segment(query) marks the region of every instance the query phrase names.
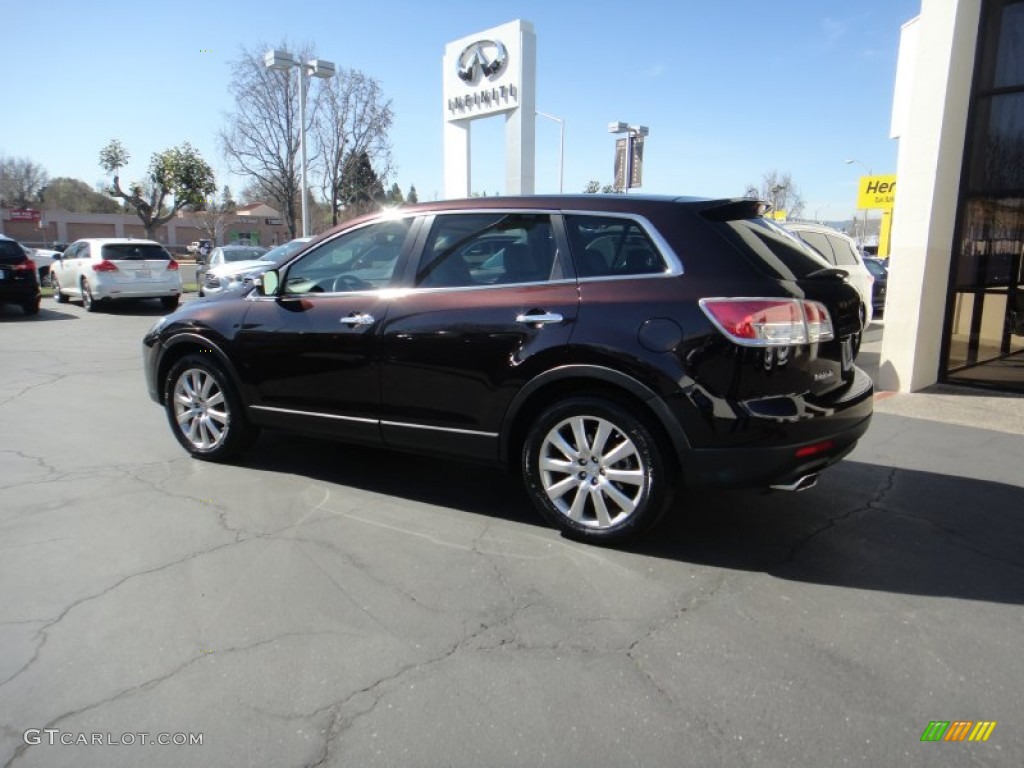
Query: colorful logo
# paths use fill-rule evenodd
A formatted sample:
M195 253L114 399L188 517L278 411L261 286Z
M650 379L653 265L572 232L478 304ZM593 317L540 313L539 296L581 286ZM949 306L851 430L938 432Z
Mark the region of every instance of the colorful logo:
M920 740L924 742L947 741L968 741L983 742L988 740L997 724L997 721L930 721L923 733Z

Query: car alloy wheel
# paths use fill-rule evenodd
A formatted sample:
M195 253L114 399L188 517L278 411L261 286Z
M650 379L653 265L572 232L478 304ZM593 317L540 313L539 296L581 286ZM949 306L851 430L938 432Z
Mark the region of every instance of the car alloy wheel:
M66 294L62 292L59 282L56 276L51 274L52 297L59 303L68 303L69 298Z
M245 418L240 402L228 377L217 365L195 356L190 355L177 362L168 376L165 402L168 419L176 438L194 457L212 460L221 460L234 455L249 445L258 432Z
M662 515L669 501L662 452L652 428L615 403L596 398L574 398L550 408L533 425L524 448L524 470L528 490L535 504L546 518L570 536L592 540L622 540L646 530Z
M83 278L81 285L82 299L83 307L90 312L95 312L97 306L91 291L88 281Z

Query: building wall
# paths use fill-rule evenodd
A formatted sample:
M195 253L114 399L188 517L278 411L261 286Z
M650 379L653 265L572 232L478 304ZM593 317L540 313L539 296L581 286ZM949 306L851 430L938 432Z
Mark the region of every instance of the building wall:
M84 237L121 237L146 238L145 230L136 214L94 214L59 211L42 211L42 222L12 221L8 209L0 209L0 232L31 246L45 247L57 242L69 243ZM262 245L276 245L291 239L286 225L266 224L266 217L233 217L226 222L221 244L232 242L241 233L247 233ZM176 217L157 229L155 237L159 242L176 249L183 248L193 241L210 236L196 219Z
M878 387L892 391L915 391L938 382L953 241L970 96L982 0L922 0L921 13L910 29L917 45L901 46L900 68L905 71L904 50L911 51L910 82L905 94L910 104L896 104L893 109L902 113L897 170L900 186L893 214L891 263Z

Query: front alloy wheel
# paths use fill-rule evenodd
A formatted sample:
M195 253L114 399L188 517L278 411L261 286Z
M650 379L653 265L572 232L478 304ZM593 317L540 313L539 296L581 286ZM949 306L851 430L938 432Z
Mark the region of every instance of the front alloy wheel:
M524 447L524 469L528 490L535 504L546 518L568 535L589 540L613 541L631 537L650 527L663 513L670 499L661 448L650 427L616 404L595 398L576 398L554 406L537 420Z
M225 459L248 447L257 431L245 419L241 405L226 375L216 366L195 356L187 356L174 365L170 373L165 397L167 416L176 437L185 449L196 458L215 460Z

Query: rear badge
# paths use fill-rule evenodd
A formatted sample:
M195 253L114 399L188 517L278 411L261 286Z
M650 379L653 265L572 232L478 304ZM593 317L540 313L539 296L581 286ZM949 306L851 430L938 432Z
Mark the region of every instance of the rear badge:
M826 370L814 374L814 380L817 382L823 381L834 376L834 372L831 370Z

